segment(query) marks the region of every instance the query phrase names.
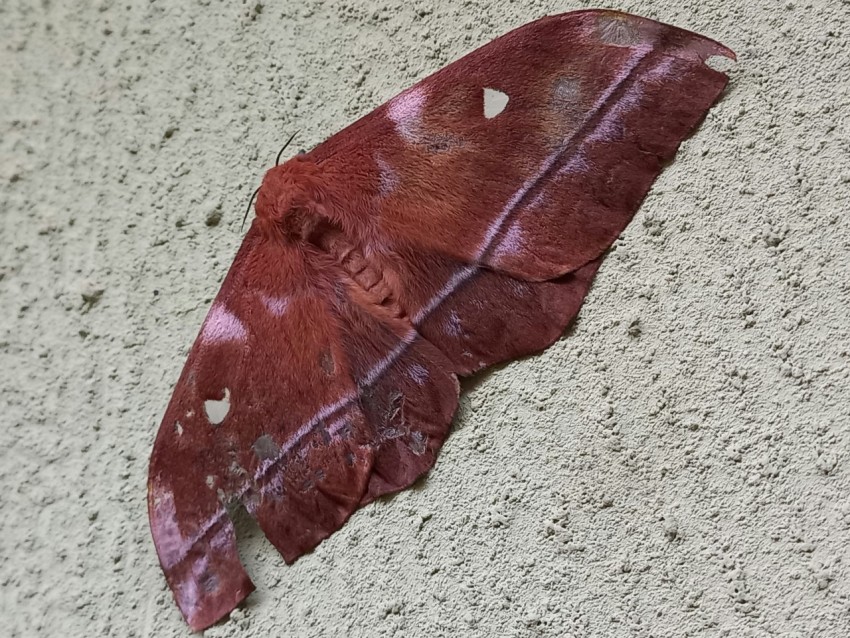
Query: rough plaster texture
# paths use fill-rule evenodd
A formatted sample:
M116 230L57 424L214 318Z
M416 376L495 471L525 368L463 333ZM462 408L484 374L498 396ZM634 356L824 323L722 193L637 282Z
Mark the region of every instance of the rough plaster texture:
M288 568L254 527L240 521L244 558L259 587L246 606L207 636L764 636L841 638L850 632L850 255L850 4L846 1L625 0L597 3L660 19L718 38L740 54L727 93L662 177L608 258L572 332L543 355L514 363L469 383L454 428L435 469L417 488L365 508L319 549ZM145 500L147 459L158 423L191 342L238 245L243 207L286 136L297 129L302 146L312 146L424 75L477 46L540 15L589 6L583 2L366 1L218 2L5 0L0 6L0 309L0 506L0 620L4 636L181 636L189 634L162 579L147 527Z

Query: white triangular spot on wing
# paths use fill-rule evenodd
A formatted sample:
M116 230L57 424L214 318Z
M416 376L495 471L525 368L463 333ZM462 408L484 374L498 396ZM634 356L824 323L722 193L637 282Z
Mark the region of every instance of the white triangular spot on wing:
M508 95L498 90L488 88L484 88L484 115L486 119L491 119L503 112L507 105L509 100Z
M224 388L224 398L221 400L208 400L204 402L204 408L207 418L211 425L216 426L222 423L228 414L230 407L230 389Z

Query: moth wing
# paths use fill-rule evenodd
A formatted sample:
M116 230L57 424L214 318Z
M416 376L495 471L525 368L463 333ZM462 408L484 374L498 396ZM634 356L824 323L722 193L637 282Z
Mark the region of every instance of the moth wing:
M418 83L317 147L309 154L327 174L333 174L353 201L367 201L375 232L394 244L406 244L530 280L547 280L571 272L602 254L629 222L657 174L702 119L724 88L729 78L704 63L710 56L735 56L721 44L682 29L614 11L590 10L547 17L519 28L470 53Z
M194 344L158 432L150 464L148 500L151 529L162 567L180 608L192 628L201 630L223 617L254 589L238 558L234 530L226 509L233 503L242 503L288 562L292 562L340 527L356 508L379 495L404 488L432 466L456 410L458 387L449 362L405 323L363 304L347 276L309 247L266 241L251 227Z
M361 203L378 253L386 247L386 269L395 272L414 324L452 360L457 373L469 373L490 364L543 349L554 341L577 312L604 253L632 218L653 181L722 92L728 77L704 64L711 55L734 57L734 53L717 42L687 31L619 12L592 10L547 17L522 27L465 56L417 84L314 149L308 156L335 179L342 200ZM391 255L405 255L395 264Z

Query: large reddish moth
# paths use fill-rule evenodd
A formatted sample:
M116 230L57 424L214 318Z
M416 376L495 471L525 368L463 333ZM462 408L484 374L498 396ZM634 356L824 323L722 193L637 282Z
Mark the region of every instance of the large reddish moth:
M240 562L227 505L241 502L289 564L340 528L355 510L382 495L406 488L433 466L458 404L458 377L550 346L576 315L607 248L630 221L656 176L722 93L728 77L704 64L710 56L735 57L727 47L688 31L613 11L581 11L540 19L495 40L413 86L315 148L267 171L256 199L256 215L193 346L161 424L150 462L148 505L153 538L166 579L189 626L199 631L224 617L255 588Z

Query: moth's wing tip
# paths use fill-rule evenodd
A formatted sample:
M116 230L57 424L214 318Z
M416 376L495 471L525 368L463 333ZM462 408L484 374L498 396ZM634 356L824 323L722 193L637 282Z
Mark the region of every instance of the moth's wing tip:
M672 40L677 46L681 55L704 62L713 56L721 56L737 62L736 54L733 50L717 41L692 31L644 17L611 9L587 9L560 14L557 18L581 26L586 37L613 45L626 46L642 43L658 46L664 41L668 47Z
M691 40L689 48L692 53L696 55L701 62L705 62L714 57L723 57L735 62L737 61L736 53L728 47L712 39L701 36L697 36L698 39Z
M232 588L227 591L231 596L217 598L214 605L208 604L201 608L195 608L188 610L181 608L187 623L193 631L197 632L205 630L225 618L250 594L255 590L255 586L245 574L244 581L238 588Z
M163 488L160 482L150 481L148 487L148 503L151 532L163 572L177 604L186 621L193 631L201 631L220 621L233 611L255 588L243 566L239 557L234 526L225 510L219 510L211 516L202 506L196 511L180 511L176 510L172 491ZM195 530L191 533L185 533L181 530Z

